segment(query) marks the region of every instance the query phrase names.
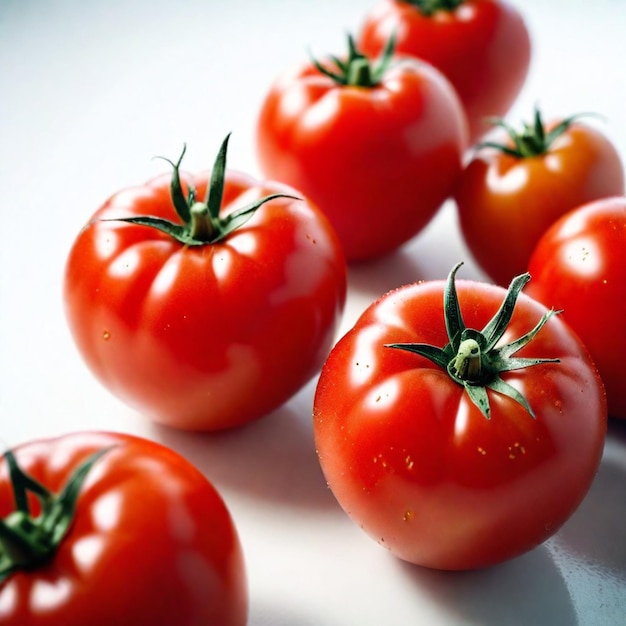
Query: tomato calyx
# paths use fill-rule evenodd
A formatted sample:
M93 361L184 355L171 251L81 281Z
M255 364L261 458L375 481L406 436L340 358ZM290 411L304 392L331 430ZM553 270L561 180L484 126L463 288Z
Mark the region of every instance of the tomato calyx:
M28 570L36 567L52 557L72 525L78 496L85 479L96 461L112 448L105 448L96 452L74 470L65 486L60 493L54 494L33 478L22 471L11 451L5 452L4 457L8 465L16 509L0 521L0 584L16 571L20 569ZM29 491L37 498L42 510L35 516L31 513L28 498Z
M401 0L406 4L414 6L421 13L428 18L438 11L446 11L451 12L463 4L465 0Z
M532 124L524 121L521 133L502 119L498 118L492 118L486 121L504 129L511 140L512 146L490 141L486 141L477 145L477 149L488 147L494 148L507 155L520 159L538 156L547 153L554 141L568 130L572 123L582 116L590 115L590 113L584 113L576 114L564 119L547 133L540 111L536 107Z
M330 69L312 57L311 61L318 71L340 85L371 88L379 85L385 72L389 68L396 46L396 38L394 33L388 40L377 62L373 62L357 49L353 36L348 35L348 58L343 60L335 56L330 56L336 69Z
M497 345L507 329L518 297L526 283L531 279L527 272L514 278L499 309L481 331L465 327L459 304L455 283L455 276L462 263L458 263L449 274L444 292L444 318L449 342L442 348L428 344L414 343L387 344L386 347L402 349L425 357L446 371L453 380L464 387L471 400L486 418L490 419L490 406L487 389L507 396L522 405L534 419L535 415L531 406L520 392L501 378L500 373L522 369L548 362L559 362L559 359L530 358L514 357L515 353L531 341L551 317L559 312L552 309L546 312L532 330L511 342L503 345Z
M204 201L197 200L197 192L193 186L188 185L186 195L180 177L180 166L186 151L186 145L176 163L164 157L159 157L168 162L173 169L170 191L173 205L182 223L182 225L163 218L152 216L136 216L102 221L120 221L154 228L170 236L182 244L189 246L201 246L219 242L248 221L263 204L278 198L301 199L287 194L272 194L250 203L224 216L220 215L225 183L226 161L230 132L223 141L218 152L211 174Z

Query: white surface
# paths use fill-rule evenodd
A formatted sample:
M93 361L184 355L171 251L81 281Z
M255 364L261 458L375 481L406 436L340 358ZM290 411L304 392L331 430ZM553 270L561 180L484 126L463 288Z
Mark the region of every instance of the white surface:
M113 192L164 171L164 163L150 159L154 155L176 156L187 141L186 169L208 168L223 136L233 130L228 166L258 174L252 144L256 110L272 78L293 60L304 58L308 47L317 53L343 52L346 31L354 32L371 3L352 0L230 0L107 0L0 0L0 207L3 224L0 251L0 439L6 445L80 429L122 430L150 437L173 447L199 466L220 489L238 525L247 560L251 599L250 626L367 626L371 625L588 626L626 623L626 424L612 423L600 472L584 505L554 539L518 560L481 572L449 574L408 566L388 555L347 519L325 487L313 448L310 415L314 382L275 414L243 430L212 436L180 433L153 426L109 395L92 377L76 353L65 325L60 291L64 262L73 238L91 213ZM529 80L509 118L515 124L539 102L546 117L593 110L607 116L602 127L626 157L626 85L622 63L626 55L626 3L622 0L519 0L532 34L535 52ZM348 328L363 308L386 290L417 279L443 278L455 262L465 258L464 277L481 277L459 239L452 205L447 205L425 232L388 260L350 271L351 289L343 329Z

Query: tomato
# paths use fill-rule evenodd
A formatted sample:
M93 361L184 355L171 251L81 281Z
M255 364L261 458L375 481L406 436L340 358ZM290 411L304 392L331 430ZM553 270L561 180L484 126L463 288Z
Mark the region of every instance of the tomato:
M420 58L432 64L446 76L457 91L468 117L471 144L488 130L484 119L489 116L503 116L515 101L525 82L531 59L531 42L526 24L519 12L507 2L500 0L382 0L365 16L358 43L366 54L375 55L379 53L388 37L395 32L397 37L397 52Z
M471 281L454 282L456 267L447 280L409 284L385 295L371 305L332 350L320 376L314 400L314 434L321 467L338 502L354 522L397 557L419 565L448 570L472 569L492 565L529 551L553 534L570 516L587 493L601 458L606 428L606 400L601 381L586 350L569 326L538 302L520 293L529 275L516 277L508 292L495 285Z
M626 353L626 198L622 196L594 201L577 208L563 216L547 230L538 243L529 261L529 271L534 278L529 293L539 301L551 304L563 310L563 318L583 340L598 368L606 388L610 415L626 419L626 400L622 362Z
M215 166L206 203L195 200L206 193L210 174L181 174L176 163L172 180L163 175L143 185L115 193L95 214L76 239L67 260L64 291L68 324L82 356L97 378L115 395L160 423L183 429L212 430L236 426L266 414L286 401L318 372L335 338L346 295L346 265L337 237L327 220L311 202L292 197L293 192L278 183L257 181L243 173L225 169L226 141Z
M241 545L232 519L219 493L199 471L177 453L159 444L130 435L94 432L86 432L27 443L12 451L19 470L9 471L8 458L0 463L0 515L4 529L0 552L0 622L5 626L155 626L202 626L212 624L223 626L245 626L247 618L247 585ZM12 481L22 497L14 499Z
M318 205L334 226L348 261L362 261L389 253L411 238L425 226L451 192L461 170L461 161L466 142L466 124L461 107L452 89L443 76L428 65L412 60L397 62L392 57L392 40L380 61L369 60L357 50L351 40L348 58L305 63L285 72L271 87L262 104L258 119L257 144L259 164L265 175L288 183Z
M583 203L604 197L624 194L624 174L621 159L614 145L604 134L573 116L544 125L540 113L536 110L534 123L525 125L520 133L504 124L509 137L506 143L488 142L471 160L462 174L455 196L463 237L476 261L491 279L504 286L517 274L525 271L533 248L547 228L562 215Z

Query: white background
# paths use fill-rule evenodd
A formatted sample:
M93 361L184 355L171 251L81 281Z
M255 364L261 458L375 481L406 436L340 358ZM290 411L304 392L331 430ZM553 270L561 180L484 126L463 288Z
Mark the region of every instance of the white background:
M168 168L153 155L178 155L184 142L188 144L185 169L209 168L223 136L233 130L228 166L258 174L254 151L255 114L271 80L288 64L307 57L307 48L318 54L343 52L346 32L355 32L372 2L312 0L135 0L0 0L0 420L0 438L4 446L81 429L123 430L156 439L186 455L218 486L237 523L247 560L251 601L250 626L366 626L373 625L588 626L626 623L626 424L612 422L600 472L586 501L555 538L523 557L484 571L452 574L426 570L399 562L364 535L345 516L325 486L314 452L310 420L314 381L282 409L245 429L212 436L177 432L154 426L116 400L93 379L75 351L63 317L61 286L65 258L74 237L93 211L112 193L128 185L138 184ZM591 110L606 116L599 124L626 158L626 3L622 0L519 0L533 38L534 54L529 80L508 118L515 125L539 104L547 118ZM453 205L447 204L427 229L397 253L376 263L350 270L350 297L342 329L346 330L369 302L390 288L419 279L443 278L457 260L466 260L463 278L482 278L459 238Z

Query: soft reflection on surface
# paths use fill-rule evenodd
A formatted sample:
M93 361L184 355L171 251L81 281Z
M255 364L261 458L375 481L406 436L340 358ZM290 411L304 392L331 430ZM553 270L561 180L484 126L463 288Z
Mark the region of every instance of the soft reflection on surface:
M8 584L4 586L0 594L0 617L13 611L17 603L17 586Z
M547 170L557 173L563 169L562 158L560 155L552 154L548 153L543 156L543 162Z
M306 112L302 117L301 125L303 129L312 128L323 127L327 121L336 116L339 108L339 103L338 92L330 92L324 97L320 99L312 106Z
M167 261L157 275L152 285L152 292L156 295L161 295L166 294L171 290L179 271L180 262L183 257L179 255L172 255Z
M569 242L564 246L562 254L567 265L573 269L576 274L587 276L594 276L599 274L602 270L602 254L591 237L583 239L580 238L574 241Z
M237 231L235 235L229 239L229 246L244 256L255 254L258 246L256 235L252 233L243 231ZM251 199L252 202L257 199L258 194L255 193ZM245 197L244 193L240 198L240 199Z
M72 550L74 561L76 566L84 574L88 574L94 563L96 563L105 546L105 541L103 537L99 535L92 535L82 538L74 543Z
M306 101L305 94L303 90L293 88L285 92L285 96L280 99L280 105L281 113L288 119L299 115L305 105Z
M467 432L469 413L469 402L459 402L458 408L454 424L455 438L461 440L465 438Z
M560 222L558 233L560 238L565 239L577 235L584 230L588 218L586 212L582 211L583 212L574 212L569 214L567 219Z
M366 405L368 405L370 409L381 410L386 410L388 406L394 404L400 392L398 381L394 379L388 379L371 390L366 397Z
M131 247L127 249L117 257L115 259L109 267L109 272L112 276L121 278L131 276L136 270L140 261L140 257L138 251Z
M66 578L62 578L54 582L51 582L39 579L34 581L31 591L32 605L34 611L45 611L53 609L66 602L69 597L71 590L71 581Z
M356 340L356 350L354 356L354 361L350 370L351 374L352 384L356 386L362 384L370 378L372 364L376 362L377 356L373 348L381 342L376 342L376 338L381 336L381 328L377 326L371 326L362 330Z
M487 173L487 187L492 188L503 194L511 194L521 189L527 184L528 178L528 173L525 167L512 167L503 175L494 168L490 168Z
M113 251L117 249L118 236L114 231L108 230L98 230L98 231L95 237L95 249L98 256L101 260L109 258L113 252Z
M121 513L122 501L120 493L116 492L110 492L97 500L92 507L92 522L97 529L104 532L108 531L114 528L118 525Z

